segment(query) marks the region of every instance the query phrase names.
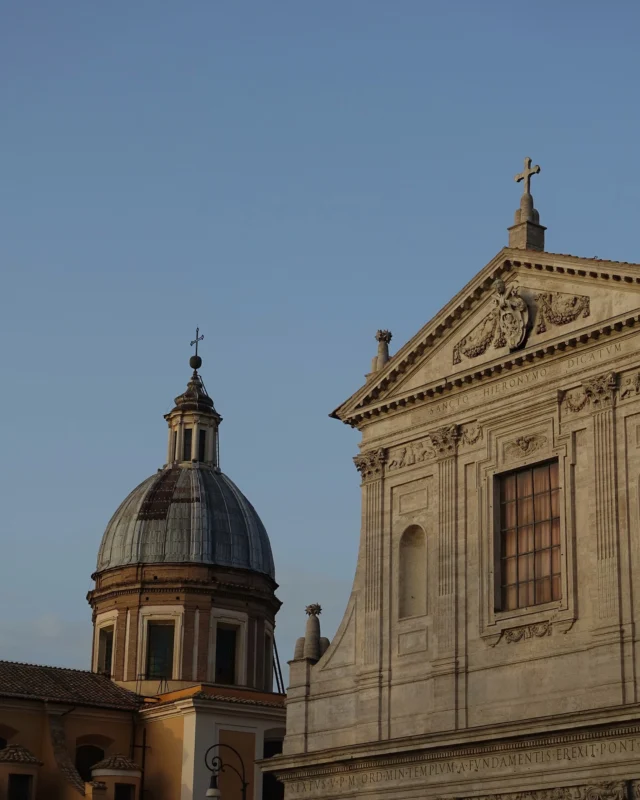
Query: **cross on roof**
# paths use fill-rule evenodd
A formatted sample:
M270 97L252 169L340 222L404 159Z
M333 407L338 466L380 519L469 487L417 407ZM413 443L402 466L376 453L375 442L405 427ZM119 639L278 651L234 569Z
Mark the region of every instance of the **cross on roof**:
M531 166L532 159L527 156L524 160L524 171L514 177L516 182L524 181L524 194L530 194L530 180L532 175L540 173L541 170L539 165Z
M199 327L197 327L196 332L196 337L195 339L191 341L190 346L194 346L195 344L195 355L198 356L198 343L204 339L204 335L199 335Z

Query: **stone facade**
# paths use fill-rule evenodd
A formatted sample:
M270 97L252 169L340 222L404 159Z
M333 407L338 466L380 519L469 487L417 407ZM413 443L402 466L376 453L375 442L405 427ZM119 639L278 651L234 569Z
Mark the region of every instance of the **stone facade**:
M496 797L549 800L640 798L640 722L637 625L640 620L640 542L640 266L509 248L503 250L428 324L393 357L369 375L366 384L333 414L362 433L361 453L354 459L362 480L362 527L356 574L346 613L330 646L318 660L304 658L298 650L290 668L284 755L276 760L287 798L392 797ZM504 592L506 562L499 490L510 473L546 463L558 473L554 598L508 607Z

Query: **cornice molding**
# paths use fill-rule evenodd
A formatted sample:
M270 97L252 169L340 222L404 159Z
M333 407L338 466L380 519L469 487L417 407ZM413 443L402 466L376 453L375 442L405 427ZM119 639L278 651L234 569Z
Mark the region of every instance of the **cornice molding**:
M301 756L273 756L273 771L279 779L287 781L306 780L333 774L356 771L362 771L406 764L457 759L517 750L545 748L603 739L622 738L640 735L640 723L624 726L618 726L608 730L598 730L563 732L488 742L471 745L462 745L437 749L437 745L414 745L410 753L397 750L393 754L365 755L359 758L350 748L344 748L348 753L343 756L343 760L337 761L330 755L331 751L315 754L305 754ZM306 765L302 767L279 765L277 761L285 761L294 758L315 757L324 757L327 762Z
M362 387L336 409L331 415L352 426L357 426L358 410L373 403L401 376L408 372L425 351L440 341L444 333L459 321L468 318L483 297L490 291L494 281L517 269L523 270L522 277L526 279L526 271L576 278L588 285L595 281L617 284L622 287L640 287L639 265L629 262L619 262L591 259L565 254L541 253L504 248L460 290L448 304L392 357L375 379ZM542 262L541 258L558 260L553 264ZM531 256L535 258L524 260L523 256Z
M454 377L448 377L421 388L412 390L404 396L381 401L376 405L355 409L351 415L345 417L341 420L352 427L360 427L389 412L402 411L405 407L423 405L433 400L442 397L463 386L469 387L474 384L528 364L539 363L544 359L557 353L563 354L568 350L577 352L587 345L610 335L640 324L640 313L636 313L630 315L612 319L598 324L590 329L573 333L565 338L558 338L532 349L511 353L507 358L496 360L459 374Z

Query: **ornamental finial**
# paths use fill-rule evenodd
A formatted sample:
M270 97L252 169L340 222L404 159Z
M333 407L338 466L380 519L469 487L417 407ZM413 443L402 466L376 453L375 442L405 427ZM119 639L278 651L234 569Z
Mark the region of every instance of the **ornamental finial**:
M316 616L316 617L320 615L322 611L321 604L315 603L308 605L305 609L305 611L308 616Z

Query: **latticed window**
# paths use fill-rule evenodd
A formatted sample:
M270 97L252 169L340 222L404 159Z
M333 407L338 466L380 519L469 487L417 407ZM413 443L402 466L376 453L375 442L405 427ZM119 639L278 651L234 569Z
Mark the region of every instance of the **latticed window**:
M511 610L561 599L560 536L560 503L558 461L553 461L520 469L499 477L500 515L500 610Z

